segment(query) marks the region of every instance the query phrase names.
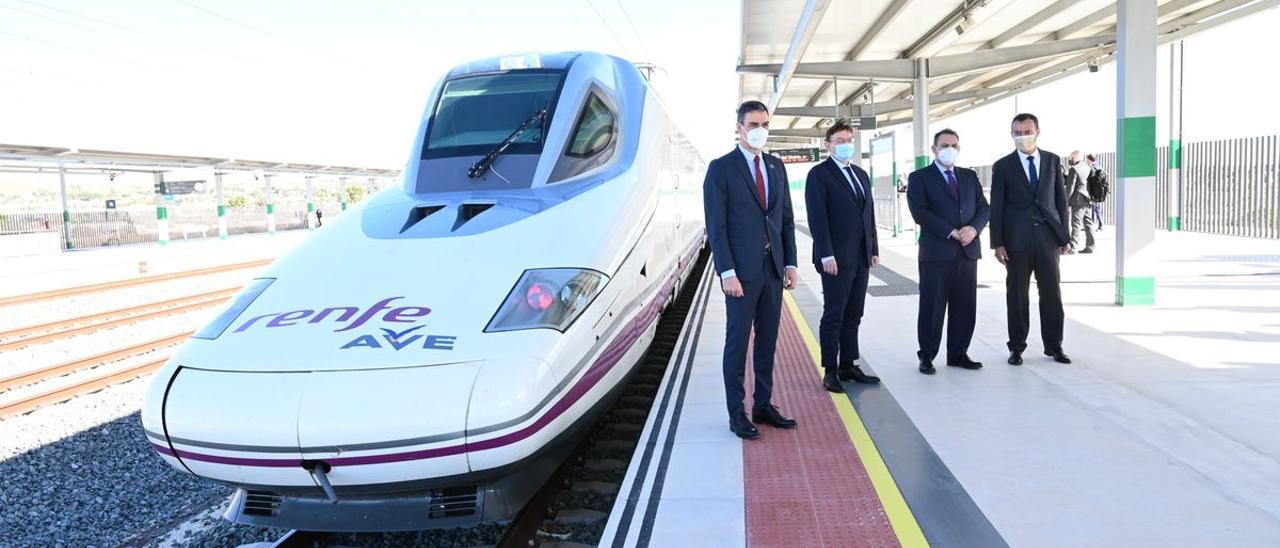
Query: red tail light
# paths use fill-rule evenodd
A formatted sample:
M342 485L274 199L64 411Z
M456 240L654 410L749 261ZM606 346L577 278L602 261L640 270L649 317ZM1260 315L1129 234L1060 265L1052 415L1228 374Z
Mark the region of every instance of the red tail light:
M552 290L548 285L539 282L531 285L526 292L526 301L529 306L538 311L545 311L554 303L554 295Z

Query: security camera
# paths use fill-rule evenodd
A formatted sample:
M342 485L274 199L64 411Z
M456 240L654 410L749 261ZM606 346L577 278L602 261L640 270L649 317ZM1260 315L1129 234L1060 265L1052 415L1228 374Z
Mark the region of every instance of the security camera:
M1087 65L1089 72L1093 73L1097 73L1099 70L1099 60L1095 57L1090 57L1087 61Z

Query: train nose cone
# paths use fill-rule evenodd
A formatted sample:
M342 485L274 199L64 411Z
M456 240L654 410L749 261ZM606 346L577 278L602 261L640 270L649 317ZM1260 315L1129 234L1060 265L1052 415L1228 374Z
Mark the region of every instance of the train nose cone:
M302 465L320 460L329 466L325 479L336 489L468 473L465 438L468 399L481 362L463 362L447 364L370 370L291 372L238 372L180 368L171 383L162 408L164 433L150 433L158 451L175 457L197 475L241 485L272 486L305 490L318 489L316 477Z

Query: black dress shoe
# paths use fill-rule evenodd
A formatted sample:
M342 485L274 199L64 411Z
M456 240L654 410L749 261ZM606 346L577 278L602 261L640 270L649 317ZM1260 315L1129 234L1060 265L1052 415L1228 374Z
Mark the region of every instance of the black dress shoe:
M936 371L930 359L921 359L919 366L919 372L926 375L933 375Z
M756 423L763 424L768 424L775 427L787 429L795 427L797 423L794 419L791 419L784 416L772 405L760 407L753 409L752 418Z
M970 370L974 370L981 369L983 366L981 362L973 361L966 355L960 355L958 356L948 357L947 362L947 366L959 367Z
M845 390L839 379L838 375L835 370L828 369L824 375L823 384L825 389L834 393L845 393Z
M1072 363L1070 358L1060 349L1055 350L1051 351L1046 350L1045 355L1052 358L1056 362L1064 364L1068 364Z
M1090 254L1094 253L1094 252L1093 248L1086 248L1078 252L1080 253L1085 254Z
M1011 353L1007 361L1010 365L1019 366L1023 364L1022 353L1016 351Z
M745 413L730 417L730 430L739 437L745 439L754 439L759 437L759 432L755 425L746 417Z
M838 377L840 381L852 381L865 384L876 384L880 382L879 377L866 374L856 365L842 366L838 370Z

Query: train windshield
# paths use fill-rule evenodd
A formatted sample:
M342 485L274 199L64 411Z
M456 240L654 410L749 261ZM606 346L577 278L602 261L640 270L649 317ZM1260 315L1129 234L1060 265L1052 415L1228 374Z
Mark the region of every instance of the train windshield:
M559 70L521 70L494 74L462 77L446 82L431 119L422 159L486 154L506 138L535 112L545 108L549 113L526 130L507 150L507 154L537 154L541 152L545 135L565 73Z

